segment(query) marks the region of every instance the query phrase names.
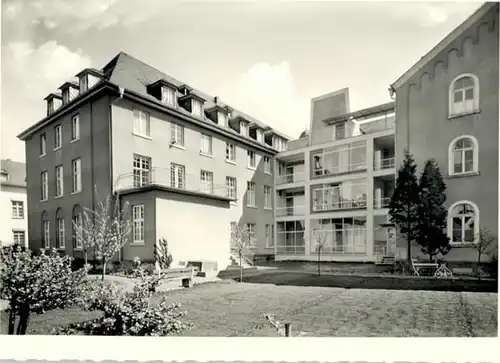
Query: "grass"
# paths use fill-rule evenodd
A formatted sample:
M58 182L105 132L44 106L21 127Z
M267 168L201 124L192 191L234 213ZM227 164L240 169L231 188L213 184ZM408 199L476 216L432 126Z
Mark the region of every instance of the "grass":
M262 314L269 313L281 321L290 322L294 333L301 332L310 336L334 336L355 337L378 336L393 337L404 336L431 337L466 337L473 336L488 337L497 335L497 293L487 293L352 289L322 287L282 286L225 281L198 285L190 289L167 292L170 300L180 302L187 313L186 320L195 325L184 332L183 336L276 336L276 332L268 324ZM40 316L33 317L28 334L49 334L52 327L91 318L90 314L76 309L52 311ZM2 334L6 328L6 313L2 311Z

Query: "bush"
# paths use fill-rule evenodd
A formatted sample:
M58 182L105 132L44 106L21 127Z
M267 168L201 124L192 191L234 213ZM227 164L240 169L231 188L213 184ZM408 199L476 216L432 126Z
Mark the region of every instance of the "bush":
M90 311L102 311L103 315L90 321L74 324L53 330L55 334L74 334L83 333L88 335L135 336L158 336L178 334L189 326L181 320L186 314L180 310L180 304L174 303L169 304L164 296L159 304L152 304L151 300L155 287L159 284L160 278L156 275L149 275L139 264L134 271L134 276L138 278L134 288L133 292L125 292L107 281L94 280L84 291L83 308Z

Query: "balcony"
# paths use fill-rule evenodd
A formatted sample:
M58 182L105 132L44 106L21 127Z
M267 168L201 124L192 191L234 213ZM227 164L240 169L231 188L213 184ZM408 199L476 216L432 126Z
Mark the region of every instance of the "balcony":
M391 197L381 197L379 198L375 197L374 200L374 208L376 209L389 208L390 203L391 201Z
M198 193L220 197L229 198L234 198L230 194L230 189L227 185L213 184L213 174L205 174L203 181L201 175L187 174L181 169L161 168L157 167L150 170L135 171L130 173L122 174L118 177L114 187L115 191L121 191L151 186L157 186L182 190L187 192ZM234 195L235 200L237 195Z
M374 170L377 170L375 171L381 170L395 168L395 159L394 157L390 157L390 158L375 160L374 165Z
M367 207L366 196L357 200L339 200L331 202L313 202L313 211L317 212L324 211L348 210L351 209L363 209Z
M305 206L303 205L294 205L290 206L280 206L276 207L276 217L293 216L299 216L304 215L305 210Z
M276 180L276 184L283 184L301 182L305 181L305 172L296 172L292 173L285 174L279 175L277 175Z

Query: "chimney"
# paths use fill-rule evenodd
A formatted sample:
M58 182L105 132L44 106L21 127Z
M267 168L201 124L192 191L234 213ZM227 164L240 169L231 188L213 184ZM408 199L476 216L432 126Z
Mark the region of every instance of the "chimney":
M216 105L218 102L218 98L216 95L213 100L213 101Z

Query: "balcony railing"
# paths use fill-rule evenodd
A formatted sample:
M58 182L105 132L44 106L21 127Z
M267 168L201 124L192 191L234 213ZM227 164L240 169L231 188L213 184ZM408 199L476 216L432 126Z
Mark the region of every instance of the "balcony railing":
M347 200L331 202L326 202L322 203L314 202L313 205L313 211L329 211L336 210L355 209L359 209L366 208L367 204L366 199L361 199L359 200Z
M305 207L304 205L295 205L291 206L284 206L286 207L280 206L276 207L276 215L277 217L288 216L295 216L304 215Z
M148 171L134 172L122 174L118 177L115 183L115 190L120 191L154 185L178 189L186 191L236 199L236 195L230 196L231 189L226 185L214 184L212 175L212 182L209 176L207 181L202 180L200 173L197 175L174 171L169 168L163 168L155 167Z
M380 170L394 168L395 166L395 158L393 157L389 158L381 159L379 160L374 162L374 169L376 170Z
M305 181L305 172L297 172L293 173L277 175L276 183L278 184L285 184L290 183L301 182Z
M388 208L390 204L391 200L391 197L383 197L381 198L375 198L374 201L374 207L375 209Z

